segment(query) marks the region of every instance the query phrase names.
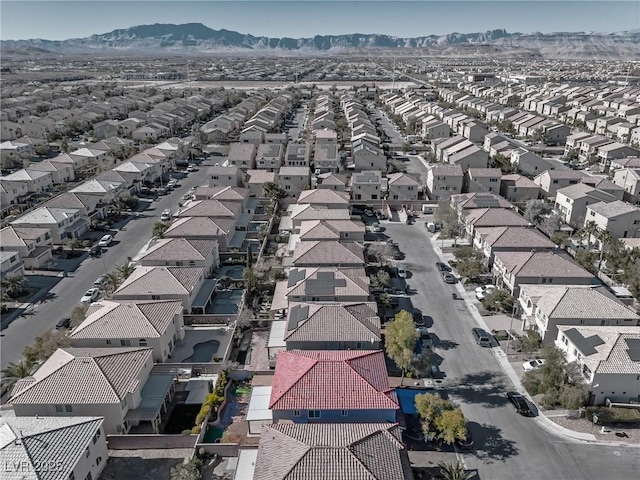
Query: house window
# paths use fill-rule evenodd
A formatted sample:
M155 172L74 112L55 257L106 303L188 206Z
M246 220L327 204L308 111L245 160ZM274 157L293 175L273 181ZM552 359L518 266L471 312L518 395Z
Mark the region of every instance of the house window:
M408 191L412 191L414 190L414 186L408 186Z
M348 415L348 411L346 410L341 410L341 416L343 417L347 417Z
M111 345L112 344L112 340L108 339L107 338L106 343L107 345Z
M300 417L300 410L294 410L293 415L295 417Z
M320 410L309 410L308 413L308 417L311 418L321 418L321 415Z
M65 412L70 413L74 412L73 411L72 405L67 405L69 404L65 405Z
M145 346L146 348L147 344L147 343L146 339L140 339L139 342L139 346Z
M357 342L356 345L356 349L363 349L364 347L364 343L362 342Z
M99 439L101 435L100 436L100 431L97 431L96 434L95 433L92 440L94 445L97 441Z
M130 346L130 340L126 339L121 339L120 342L122 347L126 347Z
M554 184L558 184L558 180L553 180L552 183Z
M58 413L62 413L63 411L63 405L55 405L55 411Z
M85 457L88 458L89 458L90 454L90 451L88 447L87 448L85 452Z

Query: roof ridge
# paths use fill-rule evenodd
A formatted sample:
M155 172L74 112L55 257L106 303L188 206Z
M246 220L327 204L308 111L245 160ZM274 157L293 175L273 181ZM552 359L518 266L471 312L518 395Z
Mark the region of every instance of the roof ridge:
M298 374L298 378L293 382L285 389L280 393L277 396L274 400L270 401L269 408L273 408L275 404L279 402L292 388L298 384L302 378L308 374L311 370L317 366L319 362L319 358L314 358L309 356L299 355L293 352L284 351L283 353L298 357L309 361L307 368L303 371Z

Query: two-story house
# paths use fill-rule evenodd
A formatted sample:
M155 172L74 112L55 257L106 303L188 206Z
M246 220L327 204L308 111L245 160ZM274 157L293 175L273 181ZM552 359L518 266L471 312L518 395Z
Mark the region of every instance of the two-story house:
M409 175L404 173L394 173L388 175L387 180L388 196L386 197L390 200L411 201L418 200L418 195L421 186L418 181L417 181Z
M284 166L279 169L278 179L281 188L286 192L288 197L298 197L302 191L308 189L310 185L310 170L308 166Z
M229 166L235 166L242 170L253 169L256 167L257 145L253 143L231 143L227 160Z
M0 230L0 250L17 251L26 269L32 268L38 269L52 260L52 241L50 231L45 228L24 228L17 226L9 226Z
M501 176L500 191L500 195L509 201L515 203L524 203L529 200L539 198L540 187L532 180L520 174L510 174Z
M285 149L284 145L276 143L271 143L269 144L262 144L258 146L256 158L256 169L265 170L272 172L277 172L281 167L283 162Z
M587 206L587 211L585 215L585 224L590 221L595 222L599 230L604 230L608 229L615 238L640 237L640 208L636 206L622 201L617 200L613 202L599 202Z
M498 252L515 252L552 251L558 247L547 237L535 228L511 227L501 226L499 227L479 227L475 228L475 232L473 245L484 254L489 268L493 265L494 256Z
M614 196L599 190L583 183L580 183L557 190L555 200L555 209L560 215L563 221L576 229L581 228L584 224L588 205L594 204L600 202L609 203L617 200Z
M181 238L164 238L153 241L142 256L138 258L137 263L142 266L180 266L203 267L206 276L211 275L215 269L219 268L219 255L218 242L215 240L204 240Z
M499 168L469 168L465 173L463 184L463 190L466 192L491 192L496 194L500 194L500 189L502 173Z
M443 164L437 165L430 168L427 173L427 181L426 183L427 191L430 200L448 200L453 195L462 193L464 174L462 168L458 165L452 165Z
M350 184L351 190L351 198L354 200L368 201L381 199L382 175L380 171L372 170L357 172L352 175Z
M542 198L549 202L553 202L555 200L556 192L560 189L570 185L574 185L581 182L584 176L581 172L572 170L546 170L535 177L533 180L540 189L540 194Z

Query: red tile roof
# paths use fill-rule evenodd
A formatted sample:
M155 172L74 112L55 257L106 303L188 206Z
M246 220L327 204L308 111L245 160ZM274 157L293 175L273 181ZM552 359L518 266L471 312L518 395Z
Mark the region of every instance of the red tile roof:
M269 407L276 410L311 409L315 410L382 409L399 409L396 393L389 387L386 367L382 351L286 351L278 354Z

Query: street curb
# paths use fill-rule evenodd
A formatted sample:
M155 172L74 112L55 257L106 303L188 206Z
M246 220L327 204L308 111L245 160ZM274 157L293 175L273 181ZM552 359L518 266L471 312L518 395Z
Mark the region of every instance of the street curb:
M541 426L558 434L580 441L611 446L615 445L640 447L640 443L622 442L603 442L597 439L595 435L574 431L558 425L543 414L538 406L524 388L521 383L520 379L509 362L507 356L500 347L492 347L492 351L496 357L504 372L511 381L515 388L527 398L531 403L535 405L538 413L536 420ZM463 286L458 282L454 285L458 292L459 298L463 299L467 309L480 327L489 332L489 328L472 301L470 301ZM435 252L442 262L446 262L443 252L436 244L438 235L430 236L429 240Z

